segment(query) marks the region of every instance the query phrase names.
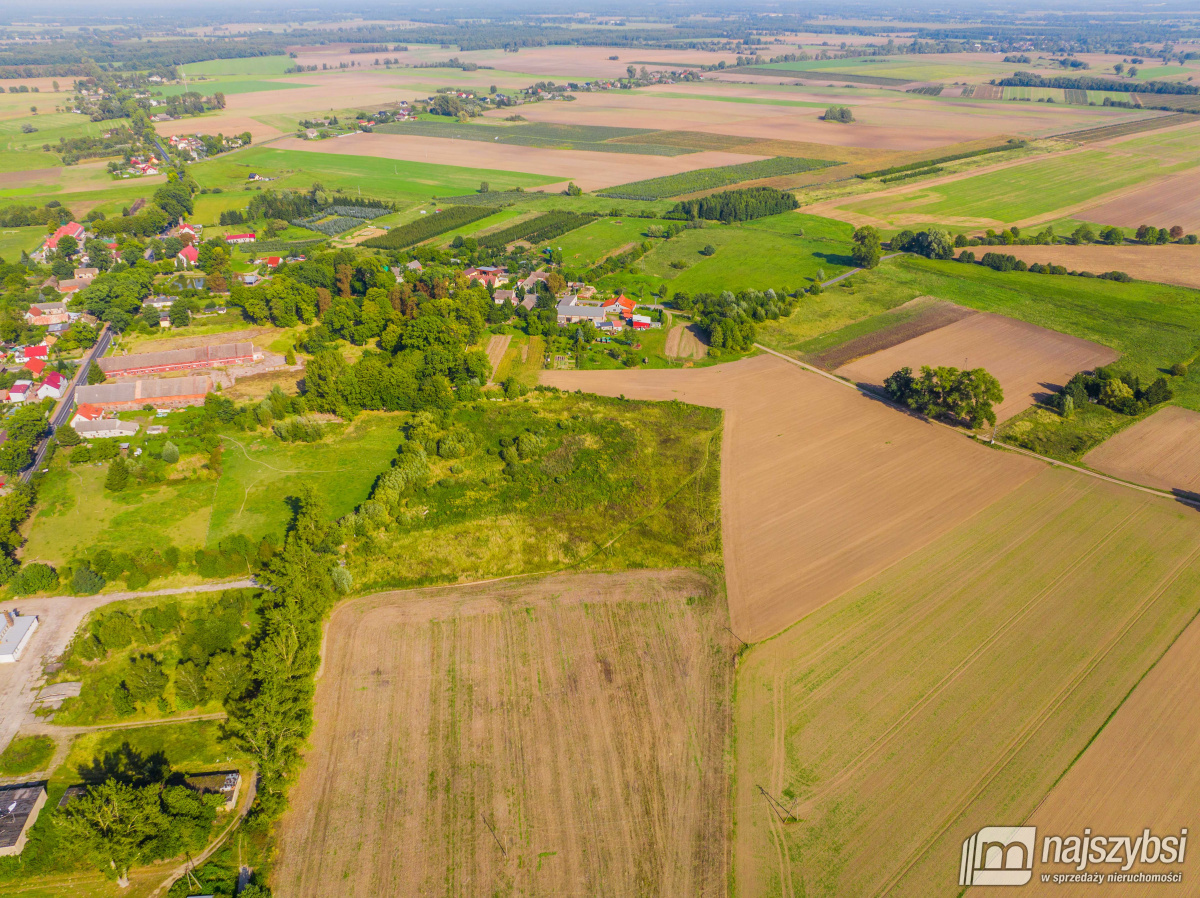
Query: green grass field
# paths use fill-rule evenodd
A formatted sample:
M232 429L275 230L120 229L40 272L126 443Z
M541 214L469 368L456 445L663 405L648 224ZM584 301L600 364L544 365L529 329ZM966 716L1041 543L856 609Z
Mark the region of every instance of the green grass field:
M163 96L175 96L191 90L206 96L219 92L227 95L292 89L313 86L309 84L290 80L280 81L273 81L239 78L222 78L213 80L192 81L187 84L172 84L163 86L160 90Z
M436 197L476 191L482 181L489 181L492 190L531 188L560 181L564 178L485 169L466 168L378 158L258 147L193 165L189 170L202 186L227 188L244 186L250 173L258 173L277 179L270 187L277 190L287 188L308 189L315 180L321 182L327 190L341 190L386 199L418 202Z
M346 514L365 498L376 476L393 456L398 439L398 415L365 414L349 426L346 434L310 444L286 444L266 432L230 436L223 455L223 471L219 478L201 469L182 479L135 487L116 494L104 489L108 464L66 465L67 453L59 453L41 483L38 509L30 524L22 558L59 565L101 548L128 552L163 549L170 545L192 550L212 544L239 532L255 540L282 533L291 513L285 499L295 493L298 476L319 486L328 498L334 515ZM145 443L141 434L132 441L134 449ZM186 459L187 442L178 441Z
M749 650L739 666L735 712L737 742L735 878L743 894L928 896L950 894L964 838L996 820L1023 822L1155 661L1200 609L1200 534L1188 509L1064 471L1049 469L948 535L813 613L780 636ZM783 826L758 790L761 784L798 819Z
M29 227L10 229L0 229L0 258L16 261L22 251L31 252L38 247L47 234L46 228L33 226Z
M180 68L189 76L272 75L283 75L287 69L296 63L285 55L209 60L196 63L190 63Z
M592 266L602 258L630 245L643 242L648 226L664 222L639 218L601 218L556 238L547 245L562 250L564 265L571 268L584 268Z

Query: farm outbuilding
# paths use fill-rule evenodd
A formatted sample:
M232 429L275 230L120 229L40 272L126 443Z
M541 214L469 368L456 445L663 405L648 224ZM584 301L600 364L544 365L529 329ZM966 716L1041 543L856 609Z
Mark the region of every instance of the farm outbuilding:
M212 388L212 381L207 375L156 380L140 380L122 383L81 386L76 390L76 399L81 404L90 404L106 411L133 411L148 405L160 408L200 405Z
M20 855L25 845L29 828L35 823L47 797L46 784L41 782L0 786L0 856Z
M124 377L184 370L209 368L217 366L247 364L260 357L250 341L190 348L103 358L97 364L108 377Z

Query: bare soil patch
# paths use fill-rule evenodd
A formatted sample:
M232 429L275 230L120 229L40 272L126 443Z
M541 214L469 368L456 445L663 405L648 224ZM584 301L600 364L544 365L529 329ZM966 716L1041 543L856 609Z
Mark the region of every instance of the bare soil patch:
M684 370L654 370L542 372L542 382L561 388L644 399L677 400L725 409L726 425L722 450L722 529L731 625L740 637L753 642L774 634L926 544L1010 492L1040 469L1039 462L992 451L768 354L719 366Z
M493 335L490 339L486 350L493 374L493 380L495 372L499 369L500 363L511 341L511 335Z
M1146 183L1113 199L1080 210L1076 217L1104 224L1126 227L1135 227L1145 224L1170 227L1179 225L1189 232L1200 232L1200 178L1193 169L1178 174Z
M1119 432L1084 457L1084 462L1095 469L1119 478L1166 490L1177 490L1200 496L1200 413L1179 407L1169 406Z
M1098 274L1113 270L1122 271L1137 279L1190 287L1200 288L1200 246L1168 244L1161 246L1141 246L1129 245L1113 246L1091 245L1016 246L1005 248L1004 252L1012 254L1028 263L1050 263L1062 265L1073 271L1086 271Z
M733 639L723 627L725 610L710 581L689 570L573 575L465 587L384 593L349 602L335 611L328 626L310 750L279 832L279 858L271 885L279 896L478 895L725 895L729 865L729 745Z
M1063 385L1078 371L1091 369L1114 361L1119 355L1108 347L991 313L978 313L946 326L870 355L839 368L836 373L865 385L881 389L885 378L906 365L918 373L922 366L950 366L962 369L984 368L1000 381L1006 399L995 408L998 421L1006 420Z
M678 324L673 327L668 334L665 349L665 353L668 357L700 359L706 357L708 347L701 329L695 324Z
M186 118L173 121L155 123L155 131L164 136L201 133L235 135L250 131L254 143L278 137L284 132L265 124L251 116L278 111L268 102L267 97L276 98L288 91L265 91L241 95L231 95L226 102L231 102L235 96L242 96L255 99L247 102L247 110L235 111L231 108L200 118Z
M978 313L974 310L929 297L919 297L885 314L896 321L881 329L851 340L818 354L805 358L808 362L831 371L865 356L891 348L909 340L931 332Z
M349 155L370 156L475 168L483 168L540 174L573 179L582 189L591 190L653 177L752 161L757 157L725 152L701 152L674 157L633 154L548 149L472 141L397 135L361 133L330 141L308 141L292 138L282 140L274 144L277 148Z
M1149 825L1156 836L1179 835L1182 828L1194 828L1195 809L1200 802L1200 730L1194 724L1200 713L1200 691L1194 687L1200 676L1200 623L1194 619L1139 685L1027 822L1037 827L1039 833L1079 834L1083 820L1096 834L1137 836ZM1068 883L1044 886L1036 875L1027 888L1034 893L1075 896L1095 893L1095 887ZM1179 893L1178 884L1122 884L1121 896L1167 896ZM1140 859L1128 872L1161 873L1179 866L1140 863ZM1088 867L1110 873L1119 867Z

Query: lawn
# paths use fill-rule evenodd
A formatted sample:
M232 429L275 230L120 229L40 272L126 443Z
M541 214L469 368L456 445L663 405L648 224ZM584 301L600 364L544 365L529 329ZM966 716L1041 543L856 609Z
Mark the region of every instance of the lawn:
M985 824L1024 822L1142 677L1200 609L1200 535L1188 509L1052 468L939 540L810 615L779 637L751 648L739 665L735 719L737 748L735 865L739 895L950 895L964 839ZM774 814L760 787L797 818L785 825Z
M623 250L646 239L646 229L653 224L663 225L662 221L637 218L601 218L556 238L548 245L556 249L561 248L564 267L582 269L590 267L605 257Z
M227 188L246 185L248 175L253 172L275 178L272 189L307 189L318 180L329 191L339 190L387 199L406 201L424 201L435 197L475 192L482 181L489 181L492 191L535 187L563 180L554 177L496 170L457 167L418 162L258 147L226 155L193 165L189 170L202 186Z
M268 534L279 537L293 513L286 500L295 494L300 481L315 485L327 501L331 517L339 517L351 511L366 498L375 479L393 459L400 437L398 429L406 415L366 412L349 425L333 425L335 432L343 427L345 431L314 444L283 443L271 433L235 434L224 437L223 470L212 500L211 523L206 538L211 545L233 534L243 533L257 540Z
M0 755L0 776L23 776L44 769L53 756L55 745L54 740L47 736L25 736L14 738Z
M395 453L399 415L365 414L350 425L331 425L335 434L318 443L284 443L266 431L227 436L221 475L217 477L201 463L208 457L194 438L167 436L180 447L182 458L173 481L133 486L117 494L105 489L108 463L67 465L68 452L59 452L41 481L38 508L29 525L22 559L43 561L57 566L102 548L133 553L162 550L173 544L188 553L241 532L256 541L267 535L279 537L292 513L286 501L297 490L298 474L326 494L333 515L346 514L365 498L371 485ZM133 449L148 445L144 430L131 441ZM156 453L164 438L154 437L148 451Z
M0 229L0 258L10 261L18 261L21 251L30 252L36 249L47 235L46 227L32 226L21 228L10 228Z

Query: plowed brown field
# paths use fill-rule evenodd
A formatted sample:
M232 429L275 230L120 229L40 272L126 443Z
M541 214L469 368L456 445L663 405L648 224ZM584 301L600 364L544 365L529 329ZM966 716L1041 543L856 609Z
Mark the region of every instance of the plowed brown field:
M1080 835L1085 825L1098 835L1138 837L1149 826L1155 836L1179 835L1182 828L1194 829L1196 810L1200 803L1200 729L1194 724L1200 716L1200 623L1193 621L1133 692L1123 706L1027 822L1037 827L1039 839L1047 835ZM1175 896L1195 888L1194 858L1189 851L1182 884L1122 884L1119 889L1121 897ZM1037 874L1022 893L1071 896L1095 894L1097 886L1068 883L1043 886ZM1128 872L1160 873L1182 868L1178 865L1135 863ZM1108 873L1120 870L1122 865L1092 865L1089 870ZM1071 872L1063 866L1053 872Z
M838 369L837 373L860 383L880 387L890 374L907 365L917 373L922 366L951 366L963 369L984 368L999 380L1006 398L995 408L998 420L1003 421L1033 404L1036 398L1062 386L1076 372L1112 362L1119 356L1116 352L1101 345L991 313L979 313L895 346L857 360Z
M1180 490L1200 495L1200 413L1172 406L1161 410L1110 438L1084 457L1084 462L1093 468L1123 479L1167 490Z
M771 636L944 533L1020 485L1042 467L1037 462L979 447L939 426L914 418L773 356L765 355L715 367L686 370L657 370L543 372L543 382L562 388L643 399L674 400L726 409L722 455L722 529L732 629L749 642Z
M1080 210L1074 217L1103 224L1127 227L1137 227L1143 224L1153 224L1158 227L1171 227L1179 225L1189 232L1200 232L1200 179L1194 169L1178 174L1146 183L1136 190L1126 192L1114 199Z
M1008 247L1003 250L1028 263L1059 264L1071 270L1088 271L1097 274L1115 270L1125 272L1135 279L1200 288L1200 246L1177 244L1159 246L1110 246L1092 245L1018 246Z
M313 742L279 831L279 857L271 886L279 897L459 896L725 895L729 865L728 753L734 640L723 627L726 613L709 580L686 570L565 576L449 589L385 593L346 603L331 617L317 690Z

